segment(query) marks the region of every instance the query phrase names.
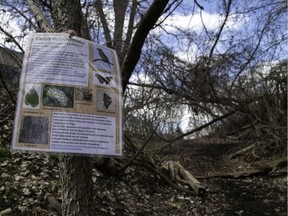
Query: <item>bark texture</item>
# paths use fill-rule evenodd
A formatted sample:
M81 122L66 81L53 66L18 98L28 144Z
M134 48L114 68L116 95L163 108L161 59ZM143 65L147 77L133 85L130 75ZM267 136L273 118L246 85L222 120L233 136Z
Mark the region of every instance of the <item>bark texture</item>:
M54 24L55 27L58 32L63 32L69 29L72 29L77 32L78 35L81 36L81 26L83 19L81 8L80 0L58 0L54 2L52 16L53 16Z
M62 215L69 216L90 216L94 215L94 211L93 204L94 204L92 192L93 187L92 176L92 168L91 159L86 157L76 156L63 156L61 159L61 173L62 195Z
M89 216L95 215L93 206L94 202L92 193L93 189L92 174L92 159L88 157L76 156L61 156L61 173L62 195L62 215L69 216ZM58 32L62 32L71 29L77 32L78 35L81 36L81 28L83 20L83 16L82 14L80 0L59 0L55 2L53 8L53 16L55 27Z

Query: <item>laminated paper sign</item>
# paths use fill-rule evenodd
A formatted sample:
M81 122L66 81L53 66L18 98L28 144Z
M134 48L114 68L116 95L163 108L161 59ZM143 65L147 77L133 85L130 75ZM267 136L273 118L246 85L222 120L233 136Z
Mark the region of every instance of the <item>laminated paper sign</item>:
M122 95L121 80L118 59L115 51L78 37L70 37L64 33L36 33L30 35L23 62L13 135L12 150L23 150L66 153L122 156Z

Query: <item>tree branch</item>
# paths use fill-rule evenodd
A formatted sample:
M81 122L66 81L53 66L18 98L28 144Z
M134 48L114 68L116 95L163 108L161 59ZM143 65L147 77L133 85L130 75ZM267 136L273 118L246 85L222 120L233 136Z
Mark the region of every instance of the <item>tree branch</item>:
M107 46L110 47L112 46L111 41L112 41L109 28L108 25L103 9L102 5L102 1L100 0L96 0L95 4L94 5L94 6L96 10L99 14L100 20L103 27L105 39L107 43Z
M0 26L0 31L2 31L9 39L11 41L14 43L15 43L15 44L21 51L23 54L25 52L21 46L15 39L11 34L6 31Z
M225 18L216 36L215 42L214 43L210 51L209 57L211 58L213 54L215 48L220 38L222 31L223 33L224 26L225 26L229 16L230 12L230 11L232 0L229 0L228 2L227 9L225 14ZM195 2L197 2L196 0Z
M133 38L130 46L126 56L125 56L121 71L122 75L122 78L123 92L125 92L128 82L137 63L140 57L142 48L144 44L146 38L150 31L153 27L161 15L167 5L169 1L170 0L154 0L154 1L145 14L143 18L140 22Z
M204 10L204 7L199 4L197 0L194 0L195 4L202 10Z
M169 142L167 145L162 148L159 152L161 152L168 147L174 142L187 136L192 134L205 128L215 123L232 115L236 113L238 111L233 110L223 115L218 117L207 123L187 132L188 133L184 133L177 137L171 140L170 141L165 139L161 137L164 141Z
M34 15L39 27L42 32L54 32L54 30L51 26L49 22L45 17L42 12L37 5L35 1L36 0L27 0L28 4L31 10Z
M114 9L115 17L114 35L113 42L113 47L117 52L119 56L121 54L122 44L123 26L124 28L125 13L127 9L129 1L127 0L120 0L122 1L117 0L113 0Z
M133 156L123 167L119 169L118 173L119 173L126 169L132 162L141 152L144 148L149 142L152 138L156 131L159 125L159 122L158 124L153 131L150 136L141 147Z
M27 17L25 14L25 12L28 12L26 11L23 12L21 11L16 7L14 6L11 6L13 10L17 11L17 13L18 13L33 27L37 32L38 28L31 20L31 18Z
M134 27L134 20L136 15L137 5L138 5L137 0L133 0L131 8L131 10L128 24L127 33L126 31L126 36L123 49L122 48L122 52L120 56L120 65L123 61L125 55L126 56L128 49L129 45L131 41L132 36Z

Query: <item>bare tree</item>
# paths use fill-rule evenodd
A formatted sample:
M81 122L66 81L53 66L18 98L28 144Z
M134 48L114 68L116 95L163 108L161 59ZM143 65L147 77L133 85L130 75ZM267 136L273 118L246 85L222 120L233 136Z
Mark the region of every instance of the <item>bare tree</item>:
M169 104L169 110L182 104L181 109L187 109L191 112L190 122L191 130L183 134L190 135L202 129L202 135L218 136L223 137L242 131L249 126L253 131L254 137L250 142L255 143L255 137L263 138L263 132L257 132L260 127L265 126L263 122L255 128L255 118L259 118L259 110L254 114L250 107L267 107L270 103L264 98L274 98L273 89L268 83L273 83L278 86L283 86L272 81L269 68L275 68L278 63L282 66L285 61L284 49L288 34L284 32L286 22L285 13L287 4L283 1L273 2L247 2L243 4L239 1L218 1L218 13L222 15L221 23L212 29L203 22L203 32L194 32L189 29L181 29L175 25L173 32L162 31L171 40L180 43L184 38L186 47L182 50L180 45L175 48L174 44L165 43L159 35L150 35L151 45L146 50L145 57L140 60L141 67L135 69L141 74L145 74L145 81L141 83L130 83L140 88L154 90L155 95L162 95L156 103L161 103L162 107ZM276 139L272 142L283 149L285 133L281 136L281 145L279 145L279 135L274 134L271 123L270 129L264 130ZM275 128L286 129L285 122ZM244 132L237 137L245 137L249 130ZM279 80L286 76L282 73L277 75ZM231 23L232 19L239 26L235 28ZM287 119L286 113L281 111L283 119ZM182 52L192 58L183 58ZM271 113L271 108L262 113L264 119L264 112ZM273 116L273 122L280 117ZM280 91L285 95L285 88ZM224 132L220 134L221 127ZM279 110L275 106L274 111ZM190 47L195 49L190 51ZM254 116L258 111L258 116ZM248 21L255 20L255 22Z
M106 41L108 46L116 49L119 55L120 55L123 81L122 85L125 90L132 73L140 57L142 48L147 36L161 15L173 5L176 1L171 3L168 7L169 0L155 0L146 5L143 16L136 26L136 10L138 3L133 0L130 6L128 1L113 1L114 17L113 23L114 25L114 31L110 30L111 26L108 25L108 15L104 11L105 4L101 0L97 0L94 4L90 4L86 1L81 4L80 0L66 1L68 0L50 1L45 1L27 0L28 5L24 5L22 9L26 10L30 9L31 14L21 13L20 9L6 2L6 6L12 11L19 14L27 22L38 31L45 32L62 32L72 28L80 36L85 36L85 38L90 39L88 32L88 28L99 28L99 26L93 26L93 21L99 18L87 17L88 12L92 12L98 14ZM65 156L61 158L62 204L62 215L94 215L92 190L93 186L92 181L92 170L91 159L86 157ZM127 13L130 13L128 25L125 33L124 23ZM87 13L82 13L85 8ZM122 38L125 36L124 44ZM12 35L8 37L14 38ZM3 28L2 32L6 31Z
M19 36L3 27L0 30L7 38L5 43L21 49L23 37L29 32L25 30L48 32L59 32L73 29L81 36L116 49L120 59L126 108L125 113L127 120L127 132L143 136L144 143L143 148L150 139L150 134L157 134L166 141L174 141L196 133L223 137L228 136L249 137L252 132L261 138L263 134L279 146L283 146L287 125L283 119L287 118L287 96L287 78L283 72L286 64L283 55L284 45L287 41L287 34L285 30L286 21L285 16L287 5L286 1L254 1L226 0L218 1L216 9L221 18L218 24L212 28L203 19L206 6L195 0L192 6L184 1L153 0L149 1L124 0L120 1L97 0L93 1L67 0L29 0L21 4L5 0L5 11L23 22L23 31ZM63 215L93 215L92 174L91 159L83 157L69 157L62 157L61 167L63 191L62 195ZM199 32L192 27L180 28L176 22L169 25L169 30L165 29L166 22L173 11L179 9L189 11L189 16L192 24L197 14L203 24ZM177 133L179 120L186 109L190 112L192 125L188 131ZM132 73L140 78L131 80ZM171 133L176 132L170 138L164 131ZM272 115L277 111L278 115Z

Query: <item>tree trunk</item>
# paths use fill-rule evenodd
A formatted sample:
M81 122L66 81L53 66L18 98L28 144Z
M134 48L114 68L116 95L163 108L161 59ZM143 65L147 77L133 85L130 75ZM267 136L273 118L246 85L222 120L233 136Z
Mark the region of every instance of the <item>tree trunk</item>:
M77 32L80 37L81 35L81 27L83 19L80 0L58 0L54 2L52 14L54 22L54 26L58 32L62 32L71 29Z
M61 177L62 195L62 215L77 216L86 216L95 215L93 206L94 202L92 193L93 189L92 174L92 158L88 157L80 156L61 156L60 173ZM80 0L59 0L55 2L53 8L53 14L54 24L57 32L62 32L71 29L77 32L78 35L81 36L81 24L83 20L83 16L82 16Z
M90 216L94 215L94 210L93 205L94 203L92 191L93 190L92 173L92 167L91 158L87 157L77 156L62 156L61 159L61 165L60 171L61 175L62 195L62 215L76 216Z

